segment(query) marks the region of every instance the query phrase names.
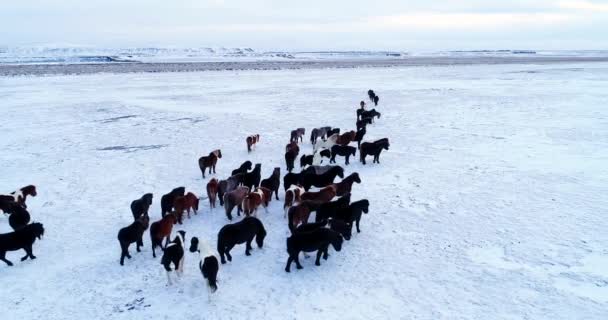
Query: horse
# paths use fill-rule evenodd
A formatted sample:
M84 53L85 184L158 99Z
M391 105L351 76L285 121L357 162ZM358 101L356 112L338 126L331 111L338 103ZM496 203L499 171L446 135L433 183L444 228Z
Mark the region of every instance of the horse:
M132 201L131 205L130 206L134 220L136 220L143 215L147 215L153 199L153 194L151 193L146 193L140 198L136 200Z
M247 187L251 190L253 190L254 186L255 188L259 187L261 178L261 164L257 163L254 168L251 172L246 173L243 175L242 184Z
M275 167L270 177L261 181L260 186L268 189L275 193L276 200L279 200L278 193L280 186L280 169L279 167Z
M257 213L257 209L258 209L260 205L264 207L265 211L268 212L267 207L269 202L268 197L270 197L271 192L268 188L261 187L252 192L248 193L248 194L243 200L242 205L244 213L248 216Z
M295 142L291 142L287 144L285 149L287 153L288 152L293 151L297 154L295 155L299 154L300 149L297 143Z
M341 166L336 166L331 168L326 172L322 174L319 174L307 172L303 173L300 179L300 182L307 192L312 186L321 188L333 184L336 177L344 178L344 170Z
M304 188L298 185L293 185L285 192L284 211L284 218L286 218L288 211L289 208L294 205L294 203L300 202L301 200L300 196L305 192Z
M19 205L14 205L12 213L9 217L9 224L13 230L17 230L22 228L26 226L30 221L31 217L29 213L23 206Z
M135 219L135 220L132 224L119 230L117 237L121 248L121 252L120 265L123 266L125 257L131 259L128 249L131 243L136 242L136 248L137 252L141 252L140 247L143 246L143 233L148 229L149 223L149 217L147 213L146 213Z
M379 156L382 150L382 149L389 150L389 146L390 146L388 138L384 138L371 143L369 142L365 142L361 144L360 151L360 162L366 165L365 157L368 155L373 155L373 163L379 163Z
M26 199L28 195L34 197L37 195L36 187L33 185L29 185L24 187L23 187L16 191L11 192L9 195L0 195L0 200L9 201L11 200L17 203L25 208L27 208L26 201Z
M376 94L373 99L374 105L377 106L378 106L379 98L378 94L377 96Z
M337 144L337 139L338 141L339 134L333 134L328 138L324 141L322 141L314 145L313 149L313 153L315 153L319 150L325 148L330 150L333 145Z
M301 173L304 174L315 174L320 175L325 173L333 169L334 168L340 167L341 166L333 165L327 165L323 166L313 165L314 166L310 166L302 171Z
M367 119L367 118L371 119L372 124L373 122L374 117L377 117L379 120L381 116L381 113L379 112L374 108L375 109L370 109L372 110L362 112L361 117L363 119Z
M297 128L296 130L292 130L290 136L290 142L293 142L298 143L299 141L301 142L303 141L303 137L305 134L305 128Z
M219 264L217 259L215 255L208 244L204 241L199 241L198 237L192 237L190 246L189 251L192 253L199 252L199 268L204 278L207 279L207 285L209 292L209 294L214 293L217 289L217 276L219 269Z
M336 195L336 191L334 186L330 184L330 186L324 188L319 191L315 192L305 192L301 195L301 199L302 201L309 200L315 201L328 202L332 200Z
M366 129L366 127L368 124L372 124L372 119L370 118L361 118L361 119L356 121L356 127L357 131L359 131L363 129Z
M226 215L229 220L232 220L232 216L231 212L236 205L237 208L237 214L239 217L242 210L242 203L244 199L249 192L249 187L241 186L234 190L226 193L224 196L225 209Z
M216 178L212 178L207 184L206 188L208 199L209 199L210 209L212 209L216 207L216 201L218 193L218 181Z
M183 275L184 268L185 248L185 231L179 230L177 234L173 241L166 246L161 259L161 263L165 270L167 275L168 285L172 284L170 273L172 272L171 265L173 263L177 276L180 277Z
M222 158L222 154L220 149L218 149L211 152L210 152L208 156L204 156L199 158L199 167L202 173L203 179L205 179L205 172L206 168L209 168L209 174L214 173L216 173L215 169L216 169L217 160Z
M340 128L334 128L330 129L327 133L327 137L329 137L335 134L340 134Z
M260 136L259 134L255 134L255 135L248 136L246 139L247 148L248 152L250 152L252 151L252 147L260 141Z
M301 185L300 180L303 175L302 173L293 173L289 172L284 176L283 181L283 185L286 192L289 189L291 185Z
M238 186L242 184L245 174L241 173L232 176L229 178L225 180L220 180L218 183L218 196L220 200L220 205L224 207L224 198L226 193L232 191L234 191Z
M365 127L361 129L359 129L356 133L356 137L355 135L354 141L357 141L358 149L360 149L360 145L366 133L366 129Z
M333 185L335 188L337 196L343 196L350 193L351 192L353 183L361 183L361 180L358 173L356 172L351 174L338 183L334 183Z
M22 228L9 233L0 234L0 260L4 262L9 266L13 266L12 262L6 259L6 251L14 251L24 249L26 254L20 261L24 261L29 258L33 260L37 258L33 254L33 245L37 237L40 240L44 234L44 226L40 223L32 223Z
M15 206L23 207L14 201L12 197L8 196L7 197L9 198L4 198L0 199L0 211L1 209L4 214L12 214L15 210Z
M199 207L199 199L193 192L188 192L185 196L181 197L177 197L174 202L174 208L177 213L178 217L178 223L182 224L183 211L186 210L187 212L188 219L190 219L190 210L192 209L196 215Z
M320 137L323 141L326 137L328 132L332 130L332 128L330 127L321 127L319 128L315 128L311 131L311 135L310 138L311 144L315 145L317 141Z
M356 225L357 232L360 233L360 228L359 226L362 214L363 213L367 214L369 210L369 202L366 198L358 201L351 203L348 207L341 210L336 211L335 218L344 221L352 226L354 221Z
M376 96L374 91L370 89L369 91L368 89L368 96L370 100L371 101L373 102L374 101L374 97Z
M320 222L310 223L306 223L299 226L295 229L296 233L310 232L322 228L329 227L329 229L337 232L347 241L351 239L352 235L352 227L347 223L341 220L335 219L330 219Z
M161 216L164 217L167 213L171 212L174 207L175 201L175 199L179 197L183 197L185 193L185 187L178 187L173 189L170 193L166 194L161 197Z
M175 214L171 213L164 216L161 220L154 222L150 225L150 232L151 244L154 258L156 257L155 250L157 246L164 250L162 243L163 238L165 238L165 244L169 243L169 239L174 224L177 222L177 218Z
M311 213L319 208L324 202L320 201L302 201L298 204L290 207L287 214L288 218L288 226L291 232L294 233L296 227L303 223L307 223Z
M328 250L330 243L337 252L341 251L343 240L342 236L338 232L325 228L321 228L308 232L298 232L291 235L287 240L287 251L289 255L285 269L286 272L290 272L291 263L295 261L297 269L303 269L299 261L299 254L301 251L306 252L310 252L317 251L317 255L315 265L320 266L320 260L321 254L326 261L328 257Z
M301 168L303 168L307 165L312 165L319 164L322 162L322 158L324 157L330 159L331 157L331 151L327 149L322 149L321 151L316 153L312 155L303 155L300 159L300 164Z
M250 252L252 250L251 243L254 237L259 248L262 248L264 239L266 237L267 233L261 221L254 217L246 217L236 223L223 226L218 234L217 249L220 255L222 265L226 263L226 258L230 261L232 261L232 257L230 254L230 250L237 244L246 243L246 250L245 252L247 256L251 255Z
M232 171L231 176L233 176L240 173L247 173L252 167L252 162L248 160L243 163L242 163L240 167Z
M337 211L348 209L351 199L350 192L341 197L337 200L323 203L316 211L315 222L327 221L329 219L335 216Z
M294 168L295 159L297 158L298 153L294 150L290 150L285 153L286 168L288 172L292 172L292 171Z
M344 156L345 158L345 165L349 165L349 159L351 155L354 157L357 149L355 147L349 146L334 145L331 150L331 154L330 163L336 163L335 159L337 155Z

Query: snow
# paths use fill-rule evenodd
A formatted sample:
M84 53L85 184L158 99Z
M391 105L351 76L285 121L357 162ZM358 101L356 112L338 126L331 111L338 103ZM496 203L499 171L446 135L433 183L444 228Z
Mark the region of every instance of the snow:
M27 200L33 219L45 223L45 237L34 245L35 261L19 262L22 252L7 253L16 266L0 265L0 306L6 319L76 319L84 316L94 319L228 319L232 318L287 319L606 319L608 315L608 224L606 217L608 186L608 63L525 64L381 68L109 74L0 78L0 96L3 102L0 175L4 194L31 183L38 186L38 196ZM363 183L353 185L353 200L370 199L370 213L362 217L361 232L317 268L312 258L301 259L304 269L285 273L287 225L282 213L283 196L258 214L269 232L264 245L246 258L243 245L232 250L233 261L220 267L218 292L207 302L207 290L197 267L198 254L187 253L184 279L169 288L159 258L153 259L147 232L142 254L130 249L132 257L121 268L117 231L133 221L128 204L148 192L153 192L152 220L160 218L160 196L179 185L202 196L207 180L202 181L196 159L219 147L222 151L215 177L224 178L245 160L262 163L263 179L278 165L285 174L283 154L292 129L324 126L354 128L355 109L371 87L380 95L381 118L368 128L367 140L390 137L391 148L381 154L381 164L364 166L353 160L345 173L359 172ZM195 235L215 248L217 231L227 222L221 206L211 212L204 200L200 213L173 230L185 229L187 239ZM245 136L259 132L262 141L249 156L246 151ZM6 218L0 216L0 232L10 231ZM312 147L306 142L301 151L310 154Z

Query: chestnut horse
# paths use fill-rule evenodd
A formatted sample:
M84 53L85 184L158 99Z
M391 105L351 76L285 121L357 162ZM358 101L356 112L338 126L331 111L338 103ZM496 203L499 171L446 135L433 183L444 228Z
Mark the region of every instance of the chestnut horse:
M333 187L334 185L336 191L336 195L340 197L350 193L351 192L353 183L361 183L361 180L358 173L356 172L351 174L345 178L340 182L333 184Z
M151 224L150 229L150 233L153 255L153 257L156 257L155 250L157 246L164 250L162 243L163 238L167 239L165 240L165 246L168 244L171 233L173 226L177 221L176 215L172 213L165 215L162 219Z
M286 145L286 152L288 152L292 151L296 153L296 155L299 154L300 149L297 143L295 142L290 142L290 143Z
M321 201L303 201L289 208L288 213L288 226L290 230L293 234L297 226L303 223L307 223L311 212L315 211L325 202Z
M332 200L336 195L336 191L334 186L332 185L331 185L324 188L317 192L305 192L301 195L301 199L302 201L309 200L315 201L328 202Z
M301 200L301 196L305 191L303 187L299 185L293 185L285 192L284 213L284 219L287 215L288 209L294 205L294 203L300 202Z
M29 185L12 192L8 195L0 195L0 200L7 201L12 201L17 203L22 206L22 207L27 208L26 201L26 199L28 195L34 197L37 195L36 187L33 185Z
M260 141L260 136L259 134L255 134L255 135L248 136L246 139L248 153L252 151L252 147Z
M219 149L212 151L208 156L204 156L199 158L199 167L202 173L203 179L205 178L205 172L206 168L209 168L209 174L214 173L216 173L215 170L216 165L219 158L222 158L222 154L220 149Z
M196 195L189 191L185 196L181 197L177 197L174 202L174 207L176 212L177 212L179 224L183 224L181 218L185 209L190 220L190 210L192 209L196 215L198 210L199 204L199 199Z
M232 221L232 211L236 205L237 209L237 214L239 217L242 210L242 202L249 192L250 188L242 186L234 190L229 192L225 193L224 198L224 202L225 212L228 219Z
M305 128L297 128L296 130L292 130L291 133L290 138L290 142L294 142L296 143L301 142L303 141L303 137L305 134Z
M343 133L343 134L338 136L336 140L336 144L344 146L347 145L355 139L356 133L356 132L351 130L351 131Z
M207 194L209 201L211 210L212 209L216 207L216 202L218 191L218 181L216 178L212 178L208 183L206 187Z

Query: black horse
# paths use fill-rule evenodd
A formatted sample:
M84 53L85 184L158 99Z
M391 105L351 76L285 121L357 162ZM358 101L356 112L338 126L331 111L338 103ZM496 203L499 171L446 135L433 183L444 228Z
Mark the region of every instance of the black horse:
M37 237L40 240L44 233L44 226L40 223L33 223L11 233L0 234L0 260L4 262L9 266L13 266L13 263L6 259L6 251L15 251L21 249L25 249L26 255L20 261L24 261L29 258L32 259L37 259L33 254L32 247Z
M373 99L374 105L377 106L378 106L379 98L378 94L377 96L376 94Z
M337 176L343 179L344 175L344 169L339 166L335 166L330 169L326 172L322 174L311 173L309 172L303 174L300 178L300 182L303 187L307 191L313 186L321 188L332 184Z
M177 197L183 197L185 193L185 187L178 187L173 189L170 193L166 194L161 197L161 214L163 218L167 213L169 213L172 211L174 206L174 202Z
M372 118L361 118L361 119L356 121L356 127L357 131L359 131L366 128L367 125L373 123Z
M130 206L134 219L135 220L139 219L142 215L147 215L148 213L149 207L151 206L153 198L153 194L152 193L148 193L146 194L145 194L139 199L132 201L131 206Z
M119 241L121 247L121 251L120 266L124 265L124 258L132 259L128 249L131 243L137 242L136 248L137 252L141 252L140 247L143 246L143 234L147 229L149 225L149 217L147 213L146 213L139 217L130 225L121 229L120 230L117 237Z
M217 249L220 255L221 261L222 264L226 263L226 258L230 261L232 261L232 257L230 254L230 250L237 244L246 243L246 250L245 252L247 256L251 255L249 250L252 250L251 243L254 237L259 248L262 248L264 239L267 233L262 223L259 219L250 216L245 218L239 222L232 224L225 225L219 232L218 235Z
M240 173L247 173L252 167L252 162L250 161L245 161L240 167L232 171L231 176L233 176Z
M288 172L292 172L293 168L294 170L295 162L296 157L297 159L298 152L295 150L288 150L285 154L285 156L286 168Z
M295 229L295 233L311 232L320 228L329 227L329 229L337 232L343 236L344 240L350 240L352 236L352 226L345 222L341 220L335 219L328 219L330 220L319 222L302 224Z
M243 178L242 183L244 186L249 187L250 190L254 190L254 186L255 188L259 187L261 178L261 164L257 163L252 171L247 173L243 174Z
M315 263L319 267L321 254L326 261L328 257L328 250L330 243L336 251L341 251L343 240L342 236L338 232L325 228L320 228L309 232L303 232L295 233L287 239L287 251L289 255L285 269L286 272L290 272L291 263L295 261L297 269L303 269L299 261L299 252L310 252L317 251L317 255Z
M260 184L260 186L268 189L275 193L276 200L279 200L278 193L278 191L280 187L280 168L276 167L273 171L272 175L267 179L263 179Z
M25 227L30 221L31 217L29 213L23 206L17 204L15 205L14 205L12 209L12 213L9 217L9 225L14 229L12 230L17 230Z
M325 203L324 203L317 209L316 213L315 222L320 222L329 220L331 218L336 216L336 213L342 210L346 210L349 206L351 199L351 195L352 194L348 193L337 200Z
M374 91L370 89L369 91L368 89L368 96L371 102L372 101L373 101L375 96L376 96Z
M287 191L291 185L296 185L300 184L300 180L303 174L301 173L292 173L290 172L285 175L283 179L283 183L285 191Z
M362 214L363 213L367 214L369 210L369 202L367 199L363 199L352 203L346 208L338 211L334 217L348 223L352 226L354 221L356 226L357 232L360 233L360 228L359 226Z
M300 159L300 164L301 168L303 168L307 165L313 165L314 157L314 155L303 155ZM327 158L331 158L331 151L327 149L322 149L319 153L320 157L323 158L323 157Z
M349 146L334 145L331 149L331 154L330 163L336 163L335 159L337 155L339 155L345 157L345 165L349 165L349 159L351 155L354 157L357 149L355 147Z
M360 160L364 165L366 164L365 157L368 155L373 155L373 163L379 163L379 156L382 150L382 149L389 150L390 144L388 138L384 138L371 143L369 142L365 142L361 144L360 151Z
M377 111L375 110L377 109L370 109L372 110L364 111L361 114L361 118L363 119L370 118L373 124L373 120L376 116L379 120L381 116L381 113Z
M366 128L359 129L356 133L355 137L353 141L357 141L358 147L359 150L360 148L360 146L363 139L366 133Z

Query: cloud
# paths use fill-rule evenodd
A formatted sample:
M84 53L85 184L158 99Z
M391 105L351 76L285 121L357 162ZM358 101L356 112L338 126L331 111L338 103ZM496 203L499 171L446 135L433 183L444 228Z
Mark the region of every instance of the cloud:
M583 11L595 12L599 13L604 12L608 12L608 4L604 3L601 4L588 1L578 1L561 1L558 3L558 7L564 9L571 9Z

